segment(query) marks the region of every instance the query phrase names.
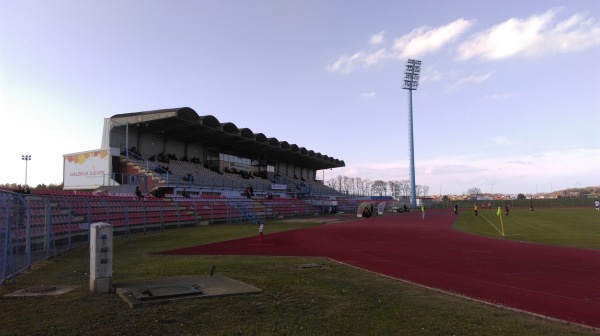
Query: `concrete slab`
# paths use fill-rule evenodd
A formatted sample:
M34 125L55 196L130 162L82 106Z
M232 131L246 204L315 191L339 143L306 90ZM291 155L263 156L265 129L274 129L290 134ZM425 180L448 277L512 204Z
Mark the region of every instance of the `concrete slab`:
M177 277L135 282L119 283L114 284L116 293L132 308L140 305L184 299L201 298L229 295L259 293L263 290L247 284L224 276L218 275L211 276L210 275L200 276Z

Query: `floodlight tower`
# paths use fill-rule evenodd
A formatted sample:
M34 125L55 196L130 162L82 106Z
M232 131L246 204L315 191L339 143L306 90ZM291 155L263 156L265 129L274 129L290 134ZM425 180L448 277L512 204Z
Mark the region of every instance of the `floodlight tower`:
M22 160L26 161L25 162L26 169L25 170L25 189L27 189L27 164L31 159L31 155L22 155Z
M408 90L409 118L409 152L411 179L411 207L416 208L416 195L415 176L414 153L413 123L412 108L412 91L417 89L418 85L419 75L421 67L421 60L409 59L406 64L405 75L403 85L403 89Z

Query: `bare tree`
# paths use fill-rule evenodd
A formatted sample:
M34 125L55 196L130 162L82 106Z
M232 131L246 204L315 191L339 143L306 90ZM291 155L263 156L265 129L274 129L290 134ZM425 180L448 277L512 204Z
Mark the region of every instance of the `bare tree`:
M343 176L339 175L335 178L337 179L337 184L339 189L337 190L341 193L343 193L344 192L343 187Z
M468 189L467 192L468 195L477 195L481 194L481 189L476 187L475 187Z
M337 191L339 191L340 190L338 185L337 183L337 179L335 178L330 178L327 182L328 186L333 189Z
M411 188L410 184L410 180L405 179L400 181L401 185L400 187L401 189L401 194L402 196L406 197L410 196Z
M400 181L396 180L392 180L394 181L388 181L388 186L390 193L393 198L399 198L401 191L401 185Z
M365 179L364 182L364 187L363 194L367 196L371 196L371 191L372 191L371 187L373 182L369 179Z
M357 178L353 177L350 179L351 189L351 193L353 194L357 194L357 184L356 182Z
M342 192L346 194L349 194L350 189L349 178L350 177L344 176L343 175L341 183L342 187Z
M371 188L373 192L379 196L383 196L386 192L387 190L386 185L387 187L387 183L385 181L381 180L377 180L375 181L374 181Z
M357 177L351 177L338 175L334 178L332 178L327 181L327 185L338 192L350 195L372 196L375 195L381 196L390 195L395 198L408 197L411 195L411 189L410 180L394 180L388 181L378 180L372 181L368 179L364 179ZM416 185L416 196L422 195L426 197L430 190L430 186ZM481 191L477 188L474 188L479 192Z
M416 196L419 196L423 191L423 186L419 185L415 185L415 190L416 188L415 192Z
M356 186L357 194L362 195L364 195L364 180L360 178L356 178Z

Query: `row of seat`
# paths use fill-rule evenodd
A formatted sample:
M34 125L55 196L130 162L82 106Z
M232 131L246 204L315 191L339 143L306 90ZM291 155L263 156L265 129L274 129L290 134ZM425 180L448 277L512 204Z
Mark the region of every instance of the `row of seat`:
M35 235L43 235L47 224L52 225L52 232L56 235L63 235L81 231L87 232L89 223L100 222L107 222L116 226L131 226L160 223L161 224L202 221L207 220L218 221L245 220L247 215L258 216L269 216L313 214L315 210L312 206L298 199L276 198L271 199L263 198L226 198L221 196L184 198L179 196L171 199L154 199L146 201L129 199L123 200L111 197L94 195L70 194L66 193L62 195L51 195L47 196L31 195L26 197L27 205L30 210L30 224ZM10 216L18 216L19 229L23 230L26 223L25 208L14 207Z
M270 188L271 182L258 177L245 178L239 174L235 173L217 172L205 167L201 164L177 160L169 160L169 164L151 161L147 161L152 155L142 155L143 160L139 158L130 157L130 160L139 166L152 171L158 166L168 166L170 173L168 174L163 173L161 176L168 178L170 182L179 185L184 185L188 184L191 186L196 185L200 186L209 184L214 186L223 184L225 188L231 187L231 189L243 189L244 186L251 185L257 190L266 190ZM299 179L296 177L278 175L278 179L289 186L295 189L301 185L312 188L314 193L325 194L339 194L338 192L319 181L314 181L310 179ZM189 174L194 178L193 182L186 179Z

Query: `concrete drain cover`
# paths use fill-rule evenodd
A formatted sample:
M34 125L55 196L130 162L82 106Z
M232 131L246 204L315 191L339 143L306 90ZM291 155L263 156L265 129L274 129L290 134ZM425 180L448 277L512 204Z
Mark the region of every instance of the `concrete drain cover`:
M158 287L151 287L143 289L140 291L132 292L132 294L136 299L141 300L148 300L168 298L172 298L182 296L187 296L200 295L204 293L198 286L160 286Z
M184 299L201 298L229 295L256 293L262 292L262 290L242 282L226 277L218 275L212 276L193 276L144 281L125 283L115 283L115 289L117 294L131 307L135 307L139 305Z
M44 296L55 296L63 294L73 290L79 286L37 286L35 287L31 287L8 294L4 296L11 297L23 297Z

